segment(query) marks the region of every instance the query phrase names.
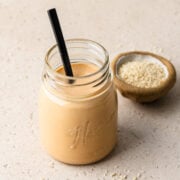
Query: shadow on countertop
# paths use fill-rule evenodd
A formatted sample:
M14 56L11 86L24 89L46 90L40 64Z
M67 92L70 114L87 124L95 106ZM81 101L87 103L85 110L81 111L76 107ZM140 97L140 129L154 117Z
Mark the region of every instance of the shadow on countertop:
M119 158L123 156L123 153L128 153L129 150L136 148L142 144L145 143L148 138L148 136L152 136L154 132L154 130L153 121L147 123L148 120L144 120L145 126L147 129L148 127L147 132L143 132L143 130L139 128L137 129L128 127L127 124L132 122L133 121L129 120L129 115L127 114L124 120L125 124L121 124L119 125L118 136L118 142L116 147L107 157L99 162L103 162L112 159L110 158L115 158L119 155ZM167 122L172 115L173 117L175 113L179 111L180 103L180 81L177 81L175 85L171 91L166 95L160 99L155 101L151 103L144 104L140 104L135 102L132 102L134 106L136 106L142 113L146 115L146 113L150 115L151 114L158 118L163 115L167 120ZM143 121L142 119L138 119L133 120L139 123ZM162 120L160 119L159 123Z
M139 104L135 103L139 106L143 106L146 110L158 113L162 111L171 110L175 108L179 105L180 105L180 81L177 80L175 85L170 91L170 92L163 97L151 103L143 104Z

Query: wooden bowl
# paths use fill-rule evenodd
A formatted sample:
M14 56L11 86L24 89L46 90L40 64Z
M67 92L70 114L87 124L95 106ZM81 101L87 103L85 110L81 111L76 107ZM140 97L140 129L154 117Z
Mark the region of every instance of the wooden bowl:
M114 82L117 88L121 93L123 96L128 98L134 101L141 102L139 103L151 102L158 99L168 93L169 91L174 85L176 81L176 72L174 66L166 59L165 58L155 54L148 52L136 51L132 51L134 52L128 52L119 54L113 61L112 63L112 67L114 78ZM118 71L121 65L124 63L128 61L132 61L134 60L147 60L152 62L157 63L162 67L166 75L166 79L158 86L154 88L144 88L138 87L128 84L119 76Z

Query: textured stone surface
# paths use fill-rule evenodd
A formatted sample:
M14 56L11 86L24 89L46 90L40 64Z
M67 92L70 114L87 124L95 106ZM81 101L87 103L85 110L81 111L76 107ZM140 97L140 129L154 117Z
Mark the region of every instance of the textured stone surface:
M152 179L159 180L176 180L180 179L180 145L179 141L180 133L180 83L179 79L180 67L180 0L158 0L154 1L148 0L95 0L52 0L30 0L1 0L0 5L0 39L1 43L0 50L0 75L1 77L0 86L0 180L59 180L114 179L140 179L148 180ZM119 95L119 116L118 145L111 155L104 160L96 164L85 166L70 166L57 162L52 159L44 152L39 143L37 105L37 101L44 56L48 48L54 44L54 39L47 15L46 10L52 7L56 7L59 13L65 38L86 38L94 40L104 45L109 52L111 60L118 52L134 50L145 50L160 54L170 59L175 66L177 71L177 81L176 85L170 93L162 99L149 105L142 105L134 103L124 98Z

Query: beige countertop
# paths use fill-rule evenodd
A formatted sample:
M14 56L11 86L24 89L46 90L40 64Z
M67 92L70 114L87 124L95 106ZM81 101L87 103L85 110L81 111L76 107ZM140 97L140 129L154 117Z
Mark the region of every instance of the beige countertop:
M48 0L1 0L0 5L0 39L1 43L0 50L0 77L1 75L0 87L0 180L79 180L99 180L120 180L124 179L131 180L149 180L153 179L158 180L180 180L180 83L179 79L180 67L180 0L158 0L154 1L150 0L95 0L56 0L52 1ZM104 160L96 164L85 166L71 166L60 163L50 158L44 151L39 142L38 117L38 113L37 100L44 57L47 50L55 42L49 22L46 10L52 7L56 7L58 11L63 29L65 38L86 38L94 40L102 44L109 51L111 60L117 53L133 50L145 50L157 53L169 59L175 65L177 72L177 81L176 85L167 96L156 102L148 105L141 105L130 101L119 95L118 144L115 150Z

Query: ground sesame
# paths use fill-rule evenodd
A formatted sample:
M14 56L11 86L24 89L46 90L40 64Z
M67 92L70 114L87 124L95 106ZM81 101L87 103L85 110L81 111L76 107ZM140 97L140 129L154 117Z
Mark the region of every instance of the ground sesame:
M163 68L159 64L152 62L144 60L138 61L139 60L134 61L130 61L122 64L119 69L119 75L122 80L127 83L134 86L144 88L150 88L157 87L166 79L166 75Z

